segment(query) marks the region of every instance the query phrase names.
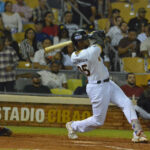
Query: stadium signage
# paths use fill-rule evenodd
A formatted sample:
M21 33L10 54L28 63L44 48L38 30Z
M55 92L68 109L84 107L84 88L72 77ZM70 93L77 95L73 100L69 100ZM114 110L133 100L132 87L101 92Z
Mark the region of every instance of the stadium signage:
M71 120L81 120L86 118L90 116L91 116L91 112L86 110L81 112L80 110L72 110L68 108L68 109L59 108L59 106L58 105L58 109L54 109L50 108L46 109L40 108L29 107L31 108L25 107L19 107L21 106L15 107L9 107L3 106L5 107L0 107L0 120L7 121L20 122L26 122L30 123L31 122L42 123L44 124L45 122L52 123L56 123L58 124L65 123Z

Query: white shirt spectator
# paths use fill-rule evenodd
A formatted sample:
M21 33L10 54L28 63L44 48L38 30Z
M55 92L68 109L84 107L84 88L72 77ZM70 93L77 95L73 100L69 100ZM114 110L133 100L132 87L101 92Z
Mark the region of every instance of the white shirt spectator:
M69 37L71 37L73 33L79 29L78 25L74 24L70 23L72 24L65 24L65 25L69 32Z
M2 18L4 25L5 28L10 28L13 33L18 32L22 32L23 27L22 22L22 20L19 14L17 13L12 14L14 15L7 15L6 13L2 13ZM12 31L12 30L16 30L17 31Z
M112 46L116 46L120 43L119 42L123 37L122 33L119 27L118 26L114 26L112 27L111 27L106 35L107 37L108 35L111 39L111 42Z
M146 33L140 33L137 37L138 41L139 39L141 43L142 42L147 39L147 37Z
M21 17L22 19L23 24L28 23L29 23L29 20L32 16L32 9L28 6L26 4L22 5L17 4L13 4L13 12L22 13L24 14L24 17Z
M42 71L36 72L41 75L42 86L43 85L48 86L50 89L55 88L63 88L62 84L68 83L67 82L66 75L62 73L55 74L49 71L44 70Z
M45 58L45 54L44 49L39 49L41 50L36 51L34 55L33 62L35 63L39 63L41 65L47 65ZM56 51L52 51L54 52L47 53L46 56L54 56L56 53Z
M140 50L141 52L146 51L147 51L149 56L150 56L150 37L149 37L144 41L142 42L140 46Z
M71 60L71 56L67 55L68 54L63 54L63 65L66 66L72 66L73 67L74 66Z

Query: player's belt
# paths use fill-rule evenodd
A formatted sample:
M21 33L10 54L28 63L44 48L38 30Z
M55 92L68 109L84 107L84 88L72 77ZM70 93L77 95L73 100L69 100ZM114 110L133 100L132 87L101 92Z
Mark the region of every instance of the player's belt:
M102 80L97 81L97 84L99 84L103 82L109 82L109 78L106 79L102 81Z

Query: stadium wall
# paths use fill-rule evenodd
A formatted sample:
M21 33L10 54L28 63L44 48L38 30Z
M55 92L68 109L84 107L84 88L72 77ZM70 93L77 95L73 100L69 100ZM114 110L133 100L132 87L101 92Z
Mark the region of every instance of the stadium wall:
M90 102L88 98L66 97L40 96L36 96L14 95L6 95L1 94L0 99L0 124L3 125L25 126L32 126L53 127L64 127L66 122L73 120L81 120L86 118L92 115ZM110 104L105 122L104 126L102 126L102 128L107 129L131 129L131 127L128 123L121 110L121 109L111 104ZM144 130L148 130L149 128L150 121L140 119L142 126Z

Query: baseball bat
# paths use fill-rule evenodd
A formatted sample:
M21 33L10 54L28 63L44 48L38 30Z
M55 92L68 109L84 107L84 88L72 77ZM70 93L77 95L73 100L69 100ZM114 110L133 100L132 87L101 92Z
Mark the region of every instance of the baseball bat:
M72 44L72 41L68 41L64 42L51 46L45 48L45 53L51 52L56 50L54 49L57 49L62 48L71 44Z

